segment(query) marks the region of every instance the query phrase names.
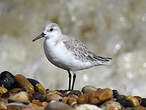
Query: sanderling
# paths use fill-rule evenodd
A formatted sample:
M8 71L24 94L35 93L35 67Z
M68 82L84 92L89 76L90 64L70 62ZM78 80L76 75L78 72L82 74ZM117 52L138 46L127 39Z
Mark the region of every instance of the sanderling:
M69 90L73 90L76 77L76 76L75 72L81 70L89 68L95 66L108 64L107 63L112 59L107 57L96 56L95 54L88 50L88 48L81 42L80 41L63 34L61 31L61 30L57 24L55 23L48 23L44 28L43 32L40 35L33 39L33 42L41 38L45 37L44 44L44 51L46 56L50 62L56 66L68 71L69 77ZM71 80L72 78L71 71L73 74L72 89L71 86Z

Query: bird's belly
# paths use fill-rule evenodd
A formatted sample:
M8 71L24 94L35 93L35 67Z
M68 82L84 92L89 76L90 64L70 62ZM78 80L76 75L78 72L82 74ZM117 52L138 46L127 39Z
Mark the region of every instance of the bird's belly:
M66 70L70 70L74 71L81 70L87 68L88 68L92 65L91 64L90 62L83 62L79 60L77 60L73 54L71 53L73 52L68 51L64 46L60 44L60 45L55 47L51 46L53 47L45 45L44 44L44 48L45 54L49 61L56 66Z

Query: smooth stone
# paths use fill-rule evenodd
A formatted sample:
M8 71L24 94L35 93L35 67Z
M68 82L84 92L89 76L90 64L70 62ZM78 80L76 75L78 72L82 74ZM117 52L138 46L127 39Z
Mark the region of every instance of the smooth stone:
M68 105L60 102L55 101L52 101L49 103L48 104L45 108L45 110L75 110Z
M5 93L9 91L5 88L0 86L0 94L4 94Z
M20 102L25 102L29 101L28 93L27 93L23 91L21 92L20 92L14 95L9 97L8 99L11 101Z
M82 88L82 90L83 93L89 93L93 92L97 90L98 89L92 86L89 85Z
M24 76L20 74L16 74L15 77L16 81L20 87L24 88L32 94L33 92L34 94L34 87Z
M13 75L9 72L7 71L5 71L1 73L0 76L0 86L7 88L9 90L13 88L15 83L15 79Z
M74 109L77 110L103 110L95 105L87 104L83 104L78 106Z
M125 99L131 102L136 106L139 106L140 104L139 99L138 101L135 97L131 96L129 96Z
M107 101L109 102L106 102L103 104L101 106L103 110L121 110L122 107L121 107L120 103L112 101Z

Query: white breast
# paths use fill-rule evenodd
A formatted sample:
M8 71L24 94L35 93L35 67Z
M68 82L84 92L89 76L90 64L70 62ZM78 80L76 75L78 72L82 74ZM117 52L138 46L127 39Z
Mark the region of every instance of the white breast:
M44 42L44 49L46 56L50 62L54 64L56 66L62 68L66 70L70 70L75 71L91 67L91 63L89 62L83 62L79 60L75 59L75 57L70 51L66 49L65 45L61 41L56 44L57 43L51 40L47 40L47 38Z

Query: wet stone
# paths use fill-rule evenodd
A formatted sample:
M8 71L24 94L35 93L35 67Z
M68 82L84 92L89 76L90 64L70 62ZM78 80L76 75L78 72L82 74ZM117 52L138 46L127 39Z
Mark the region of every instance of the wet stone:
M24 88L31 93L34 93L34 87L23 75L19 74L18 74L16 75L15 76L16 81L20 86L20 87Z
M0 86L7 88L9 90L13 88L15 84L15 79L13 75L9 72L7 71L5 71L1 73L0 76Z

